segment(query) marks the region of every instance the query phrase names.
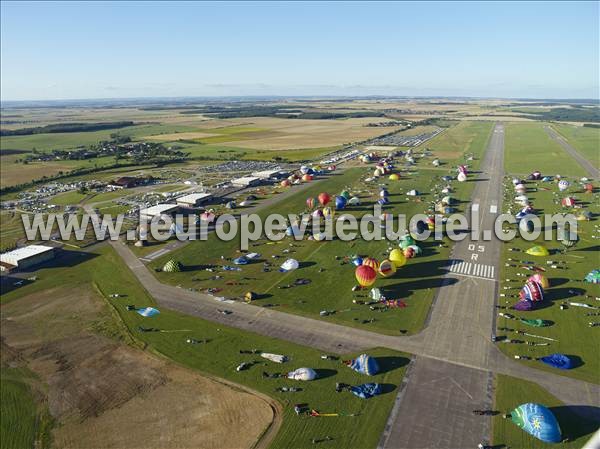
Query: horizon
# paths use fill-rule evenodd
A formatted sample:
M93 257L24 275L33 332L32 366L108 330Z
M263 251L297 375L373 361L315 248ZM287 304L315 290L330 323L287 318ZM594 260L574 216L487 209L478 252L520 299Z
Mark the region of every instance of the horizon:
M136 2L116 3L22 2L6 1L1 4L2 27L1 102L198 97L404 97L510 99L597 99L599 95L598 2L580 2L534 3L323 3L192 3Z

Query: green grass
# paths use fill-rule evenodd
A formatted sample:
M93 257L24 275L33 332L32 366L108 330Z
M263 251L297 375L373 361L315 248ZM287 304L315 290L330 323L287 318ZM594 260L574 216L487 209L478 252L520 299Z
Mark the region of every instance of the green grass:
M539 122L529 123L512 122L505 125L505 169L507 173L526 174L538 170L545 174L553 175L558 173L563 175L580 176L585 176L586 174L582 167L555 141L551 139L543 128L544 124Z
M75 190L61 193L53 197L49 200L49 203L60 206L72 205L76 205L78 204L91 195L89 194L82 194Z
M515 266L503 266L500 275L501 284L499 292L509 295L517 295L527 277L517 276L518 272L529 276L534 273L520 268L519 261L530 261L546 269L545 275L550 281L550 288L546 290L545 299L541 309L527 312L508 311L519 317L551 320L555 325L542 328L533 328L499 317L497 326L525 330L530 333L556 339L557 342L550 341L550 346L528 346L524 344L499 344L499 348L508 355L527 355L533 357L539 357L557 352L580 357L583 365L567 371L554 369L540 362L532 361L520 361L533 367L599 384L600 361L597 343L597 328L589 328L588 321L599 321L598 316L587 316L585 314L596 311L584 308L570 307L566 310L560 310L560 305L567 300L586 303L599 307L600 303L592 298L600 297L600 286L581 282L585 275L593 269L598 268L597 241L593 237L598 236L597 219L590 221L578 221L579 242L564 255L563 246L555 239L548 242L543 241L543 234L534 242L528 242L520 237L503 245L502 257L505 262ZM577 185L571 187L567 193L558 195L556 183L537 183L538 187L551 189L527 193L536 210L549 214L563 211L562 207L554 202L568 195L573 196L590 211L597 215L600 211L597 194L584 194ZM550 251L555 253L548 257L538 257L527 255L524 251L536 244L545 245ZM514 195L512 184L507 180L505 199L505 212L509 206ZM527 341L545 342L541 339L528 337L509 333L509 338ZM517 298L507 297L498 299L501 305L513 305ZM581 291L591 297L574 296L568 290ZM562 269L555 269L547 264L547 260L556 261ZM506 332L499 331L499 335L507 335ZM521 251L509 251L510 247Z
M497 375L496 382L496 392L494 408L502 413L493 418L493 444L498 445L504 445L513 449L538 449L554 447L569 449L581 448L591 437L597 426L585 420L568 408L560 401L535 383L502 375ZM544 405L550 409L558 420L563 437L568 437L570 442L557 445L545 443L523 431L509 419L503 419L502 414L510 412L519 405L529 402L538 403Z
M2 417L0 421L0 448L5 449L18 449L38 447L46 448L50 446L50 431L51 423L49 415L44 403L41 403L31 385L35 380L34 375L24 368L11 368L3 366L0 371L0 410Z
M578 152L597 168L600 167L600 128L585 127L560 124L553 124L552 127L564 137Z
M264 273L260 262L243 266L241 272L222 272L223 280L210 280L214 274L203 270L204 265L224 265L220 257L233 258L238 256L239 240L221 241L212 233L207 241L196 241L151 263L152 268L161 268L171 257L179 260L188 269L180 273L157 273L160 281L193 289L220 288L219 296L240 297L249 289L266 297L258 303L273 303L282 311L318 318L321 310L335 310L335 314L322 319L333 322L390 334L413 333L421 329L438 286L445 271L441 268L449 256L450 246L441 247L431 240L421 243L424 254L412 260L393 277L379 279L375 285L383 289L389 299L405 299L409 307L384 311L370 310L368 306L355 304L352 300L367 300L367 291L351 292L356 283L352 263L342 263L344 258L354 254L369 255L383 261L390 246L397 246L385 240L368 242L361 239L349 242L335 240L327 242L297 241L290 248L291 238L272 244L263 239L250 247L250 251L261 252L261 261L270 261L274 266L272 271ZM378 198L378 187L374 184L366 185L363 180L365 173L370 173L373 168L369 166L349 169L343 175L337 174L260 211L259 215L263 218L272 213L288 214L302 212L305 208L306 198L327 191L333 194L347 189L359 195L363 205L344 210L358 217L373 212L373 204ZM388 182L391 205L385 210L396 215L402 213L410 218L413 214L425 212L432 198L430 190L439 178L428 175L420 177L418 167L411 173L403 173L401 181ZM303 268L288 274L278 273L277 268L288 257L295 258L304 264ZM469 197L473 183L457 183L455 198L465 200ZM311 279L311 284L290 288L281 288L299 278ZM418 203L402 193L414 188L423 193ZM435 171L440 177L446 171ZM283 250L292 250L288 255ZM331 289L335 285L335 294ZM368 323L363 321L374 319Z
M149 350L162 354L186 367L248 386L277 399L283 406L283 425L272 446L276 448L297 448L312 447L311 438L334 437L333 441L324 446L372 448L376 446L394 401L408 362L408 355L384 349L368 350L369 355L377 356L384 372L372 377L356 374L338 361L322 360L317 350L253 334L162 309L159 316L149 319L125 310L125 305L151 306L155 303L114 251L109 246L102 246L87 257L79 256L79 263L71 267L44 268L35 273L39 280L3 295L2 301L13 301L24 295L58 286L75 288L85 283L93 283L105 297L115 292L125 296L108 300L132 334ZM320 370L324 377L313 382L302 383L276 379L262 379L261 371L285 372L305 365ZM367 382L377 382L384 385L386 393L368 400L362 400L346 392L335 393L335 382L343 382L354 385ZM256 356L239 354L240 349L256 349L289 355L292 360L284 365L268 362ZM303 403L322 412L336 412L358 416L318 418L294 415L293 405L297 403ZM303 388L299 393L276 393L274 388L292 385ZM243 361L260 362L244 372L236 372L235 367ZM158 332L142 333L137 330L139 325L173 332ZM209 340L208 344L190 345L185 342L189 337ZM351 357L356 354L344 354L342 359Z
M463 163L465 154L469 154L474 153L477 157L469 164L472 169L478 169L483 152L486 146L494 126L493 122L475 121L462 121L447 129L433 139L423 144L422 146L431 150L443 163L454 164Z

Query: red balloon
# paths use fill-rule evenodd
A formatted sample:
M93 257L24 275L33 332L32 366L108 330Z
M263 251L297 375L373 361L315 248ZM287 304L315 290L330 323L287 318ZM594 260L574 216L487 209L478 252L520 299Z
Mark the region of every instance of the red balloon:
M318 199L319 201L322 206L326 206L330 201L331 200L331 196L327 193L325 192L318 194Z
M359 283L362 287L367 287L372 285L375 281L377 277L377 273L372 267L365 265L361 265L356 268L355 273L356 278Z

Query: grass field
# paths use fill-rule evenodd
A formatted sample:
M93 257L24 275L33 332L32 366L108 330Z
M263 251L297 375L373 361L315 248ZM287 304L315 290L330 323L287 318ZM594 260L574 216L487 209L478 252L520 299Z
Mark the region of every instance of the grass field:
M439 158L442 163L455 164L464 159L464 155L472 153L482 155L481 148L485 148L493 128L493 123L483 122L461 122L453 125L431 140L422 145L433 152L434 156ZM480 161L480 157L468 164L473 169L478 169Z
M11 368L5 365L4 359L0 371L0 409L2 413L2 419L0 419L0 446L4 449L19 449L36 447L42 449L50 447L50 437L49 432L51 423L46 406L37 399L38 394L32 388L32 383L38 383L32 373L24 368Z
M579 204L594 214L592 221L578 221L579 242L567 252L563 253L564 248L554 235L552 241L545 242L542 235L532 243L520 238L504 244L502 257L510 266L501 267L501 292L507 295L517 295L528 276L534 273L520 268L519 261L529 261L545 269L545 274L550 282L550 289L546 290L544 301L538 310L526 312L508 311L518 317L542 319L554 322L552 326L541 328L528 327L513 320L498 318L498 326L524 330L530 333L552 338L559 341L547 341L537 338L530 338L510 333L507 337L520 340L550 343L549 346L529 346L525 344L499 344L502 351L511 356L516 354L538 357L558 352L580 358L577 367L568 371L558 370L536 361L521 361L534 367L600 384L600 361L597 344L597 328L588 327L588 322L599 321L597 316L586 316L595 310L576 307L561 310L559 306L567 301L586 303L599 308L600 304L592 298L600 298L600 286L581 282L588 272L597 267L598 235L597 219L599 211L598 194L583 194L581 187L575 183L566 193L559 193L555 183L529 182L527 196L539 213L550 214L558 212L570 212L578 215L580 210L563 209L559 201L567 195L577 199ZM523 252L535 244L545 245L552 254L548 257L534 257ZM508 178L506 182L505 211L509 207L514 195L512 184ZM517 298L499 298L500 305L513 304ZM546 263L550 260L559 268L554 268ZM498 331L499 336L508 332ZM508 251L515 248L520 251Z
M389 299L404 299L408 307L384 311L370 310L368 306L353 304L353 300L368 300L366 291L353 292L352 288L356 283L353 266L348 259L354 254L369 255L383 261L394 242L380 241L367 242L360 239L350 242L339 240L323 242L303 240L293 242L289 239L274 243L264 240L254 243L250 250L261 254L260 262L244 266L240 272L218 272L224 278L212 281L213 274L203 270L205 266L225 264L221 257L228 259L238 257L239 240L221 241L212 234L206 242L196 241L153 262L152 267L160 269L168 259L175 258L188 268L180 273L157 273L161 281L197 290L217 287L219 296L240 297L250 289L264 296L262 303L274 304L280 310L318 318L321 310L335 311L325 320L391 334L417 332L423 325L436 289L441 283L444 267L449 256L449 246L430 241L422 242L423 254L412 260L393 277L378 280L376 286L381 288ZM306 209L306 197L315 197L324 190L333 194L346 189L361 198L361 206L347 208L344 212L358 216L373 212L372 206L378 198L379 185L365 183L363 178L373 170L371 165L349 169L342 174L335 174L300 193L287 197L284 202L267 207L258 214L263 218L272 213L301 213ZM454 170L430 170L425 177L418 167L402 173L400 182L381 181L389 187L391 204L384 211L396 214L403 213L409 218L416 213L425 213L434 199L431 190L440 183L438 177ZM294 257L302 263L302 268L284 276L276 268L288 257ZM473 183L456 183L454 197L459 201L468 201ZM285 288L297 278L305 278L312 281L307 285ZM416 188L422 195L415 198L405 196L405 192ZM263 272L262 261L269 261L274 265L271 272ZM336 294L322 294L331 286L336 286ZM479 148L477 154L479 158L484 148Z
M544 124L539 122L533 123L508 123L505 127L505 172L526 175L536 170L549 175L561 174L580 177L587 175L582 167L556 142L549 137L543 128Z
M368 352L378 358L383 371L374 377L360 376L337 361L321 359L319 351L241 331L165 310L157 317L149 319L125 310L125 304L134 304L138 307L154 305L152 300L110 247L105 246L91 254L85 253L75 256L73 267L43 268L36 273L39 280L7 293L1 298L4 303L15 301L26 295L59 287L64 288L93 284L106 296L118 292L122 297L109 300L133 336L147 346L148 350L160 353L182 365L251 387L277 399L283 406L283 423L272 447L313 447L311 439L329 436L334 439L323 446L374 448L377 444L408 363L407 355L387 350L375 349ZM322 378L310 383L296 383L286 380L266 379L261 376L262 371L277 372L291 370L305 365L318 370ZM373 381L382 384L385 393L369 400L361 400L346 392L335 393L335 382L343 382L354 385ZM252 355L240 355L240 349L259 349L291 356L291 361L284 365L278 365ZM304 403L321 412L351 414L356 416L317 418L295 415L292 405L297 403ZM276 393L275 389L282 386L295 386L303 388L300 393ZM256 362L248 371L236 372L235 367L243 361ZM191 345L186 343L186 338L207 339L207 344ZM138 326L154 327L165 332L138 332ZM342 359L353 355L344 354Z
M556 446L567 449L581 448L590 438L598 426L586 421L567 407L563 403L536 384L523 379L518 379L502 375L496 375L496 394L494 408L501 413L493 418L493 444L499 447L505 447L515 449L542 449ZM503 419L502 414L510 412L518 406L529 402L543 404L550 409L557 419L561 430L562 436L568 438L568 442L555 445L542 442L522 430L509 419Z
M558 124L552 124L552 127L558 132L584 157L597 168L600 167L600 129L596 128Z

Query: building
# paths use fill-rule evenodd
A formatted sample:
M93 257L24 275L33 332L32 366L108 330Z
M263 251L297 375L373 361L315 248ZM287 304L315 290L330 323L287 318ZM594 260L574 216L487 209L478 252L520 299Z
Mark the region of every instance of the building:
M140 218L142 219L151 220L155 217L160 217L164 215L169 215L175 212L179 208L178 204L162 203L144 209L140 209Z
M54 248L52 247L41 245L31 245L20 248L4 253L0 255L0 271L12 271L18 269L23 269L45 262L54 258L55 257Z
M280 179L289 175L289 171L283 170L279 168L275 169L253 172L251 175L254 177L260 178L261 180L276 179Z
M234 186L239 187L250 187L258 185L261 183L261 179L255 176L248 176L244 177L238 178L231 180L231 184Z
M184 207L196 207L207 201L212 198L212 194L206 193L191 193L193 194L188 194L180 197L176 199L177 205Z
M109 184L109 188L110 187L121 189L126 188L131 188L137 186L140 182L141 180L139 178L126 176L120 178Z

